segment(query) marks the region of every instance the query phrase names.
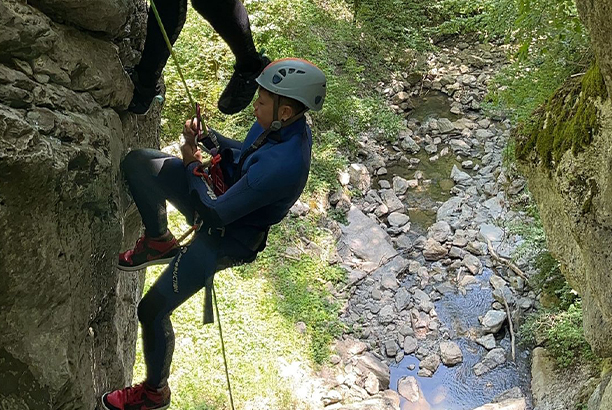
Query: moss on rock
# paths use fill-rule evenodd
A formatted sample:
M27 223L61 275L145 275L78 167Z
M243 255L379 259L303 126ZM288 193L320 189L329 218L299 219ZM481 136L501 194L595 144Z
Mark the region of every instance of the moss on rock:
M605 100L608 96L604 80L596 63L580 78L569 78L553 95L545 104L537 109L529 120L517 128L515 135L517 141L516 150L517 159L524 162L529 160L534 149L544 165L549 169L553 169L565 152L570 149L575 154L591 143L594 135L598 132L599 126L598 116L599 110L596 105L597 100Z

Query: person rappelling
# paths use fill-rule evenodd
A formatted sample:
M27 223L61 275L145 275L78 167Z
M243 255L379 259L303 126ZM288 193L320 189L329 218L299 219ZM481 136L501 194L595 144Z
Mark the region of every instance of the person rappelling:
M102 398L103 407L108 410L157 410L169 408L171 395L168 380L174 345L174 336L170 316L174 310L202 288L209 287L215 272L231 266L253 261L264 248L270 227L283 219L302 193L307 180L311 161L312 135L304 115L307 110L320 111L326 95L326 76L320 69L306 60L289 58L271 62L256 79L259 94L253 104L256 120L242 142L228 138L211 129L206 129L198 117L186 121L183 132L184 140L181 146L182 159L153 149L132 150L125 158L121 166L145 228L144 235L138 239L134 248L119 254L119 270L136 271L153 264L170 263L138 304L138 316L142 329L144 359L147 371L143 383L106 393ZM166 200L172 203L185 217L190 225L197 225L197 231L189 244L183 247L168 229ZM202 163L202 151L198 145L213 155L213 162Z

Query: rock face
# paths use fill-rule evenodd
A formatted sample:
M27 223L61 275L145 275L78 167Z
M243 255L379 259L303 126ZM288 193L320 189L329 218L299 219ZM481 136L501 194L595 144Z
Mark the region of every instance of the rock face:
M595 353L603 357L612 357L612 340L608 337L612 331L612 256L608 245L612 240L612 177L610 171L612 135L612 104L610 98L612 91L612 22L609 18L612 8L611 1L598 0L594 1L578 0L577 4L580 14L590 33L593 49L597 57L597 64L578 84L569 82L563 87L580 87L585 91L577 101L585 112L589 112L588 104L592 106L589 120L577 121L573 133L568 133L574 140L560 143L555 135L555 148L561 146L573 146L577 149L547 153L539 148L521 158L523 172L528 178L529 187L537 202L546 232L549 249L562 264L564 273L571 284L582 296L585 334ZM551 117L560 113L544 112ZM612 394L612 386L608 386L608 394ZM562 89L557 98L564 98ZM589 144L575 144L580 140ZM572 118L567 118L567 124L571 123Z
M121 244L133 243L139 229L139 220L133 208L127 213L129 202L119 169L120 161L137 139L142 146L155 147L159 108L140 120L125 111L132 95L132 84L123 67L135 64L138 54L133 45L141 46L144 35L144 2L111 0L92 2L60 1L31 2L0 0L0 186L0 325L0 375L11 375L0 390L0 409L93 409L103 391L130 383L133 362L136 332L136 305L142 289L142 280L136 276L121 274L114 267Z
M532 375L532 379L531 386L534 402L538 409L545 410L554 410L562 408L575 408L593 388L589 383L589 378L594 376L586 367L560 371L557 367L554 359L544 348L538 347L533 352L532 365L531 369ZM589 406L589 409L600 410L605 410L610 407L605 406L593 407ZM573 386L569 390L567 386Z

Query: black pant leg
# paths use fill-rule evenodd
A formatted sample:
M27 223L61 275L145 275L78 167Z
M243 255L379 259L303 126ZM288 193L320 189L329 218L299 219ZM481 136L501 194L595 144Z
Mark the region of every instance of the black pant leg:
M153 237L163 235L167 230L166 200L170 201L187 219L188 223L192 225L195 212L190 198L185 168L181 159L156 150L148 149L138 149L130 152L123 161L121 166L127 180L130 192L137 206L148 235Z
M147 22L147 33L143 52L139 63L136 68L141 84L147 87L153 87L157 82L170 55L170 54L152 9L150 7ZM171 44L175 43L185 23L187 11L187 0L155 0L155 4Z
M244 71L254 71L259 69L261 63L258 58L256 49L254 45L247 12L244 6L240 0L192 0L192 4L195 10L205 18L228 45L235 56L237 68Z

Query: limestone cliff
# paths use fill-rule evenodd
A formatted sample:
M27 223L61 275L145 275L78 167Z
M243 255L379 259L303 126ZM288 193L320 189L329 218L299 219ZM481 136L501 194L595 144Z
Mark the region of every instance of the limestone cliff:
M544 225L550 250L562 263L564 273L571 284L583 297L585 334L594 351L602 357L612 357L612 278L612 160L612 21L612 0L578 0L577 4L582 18L590 32L593 49L597 60L592 68L582 77L569 80L534 117L533 121L522 130L517 152L523 171L528 177L530 189L536 199ZM598 405L589 406L589 410L612 409L612 386L602 386Z
M98 396L110 387L122 386L131 379L136 333L135 307L141 291L142 278L118 272L114 266L122 241L132 244L140 228L137 214L128 210L129 202L119 170L120 160L132 146L156 146L160 109L141 119L125 111L131 97L132 84L123 67L135 64L144 39L145 4L139 0L40 0L29 2L21 0L0 0L0 405L0 409L95 409Z

